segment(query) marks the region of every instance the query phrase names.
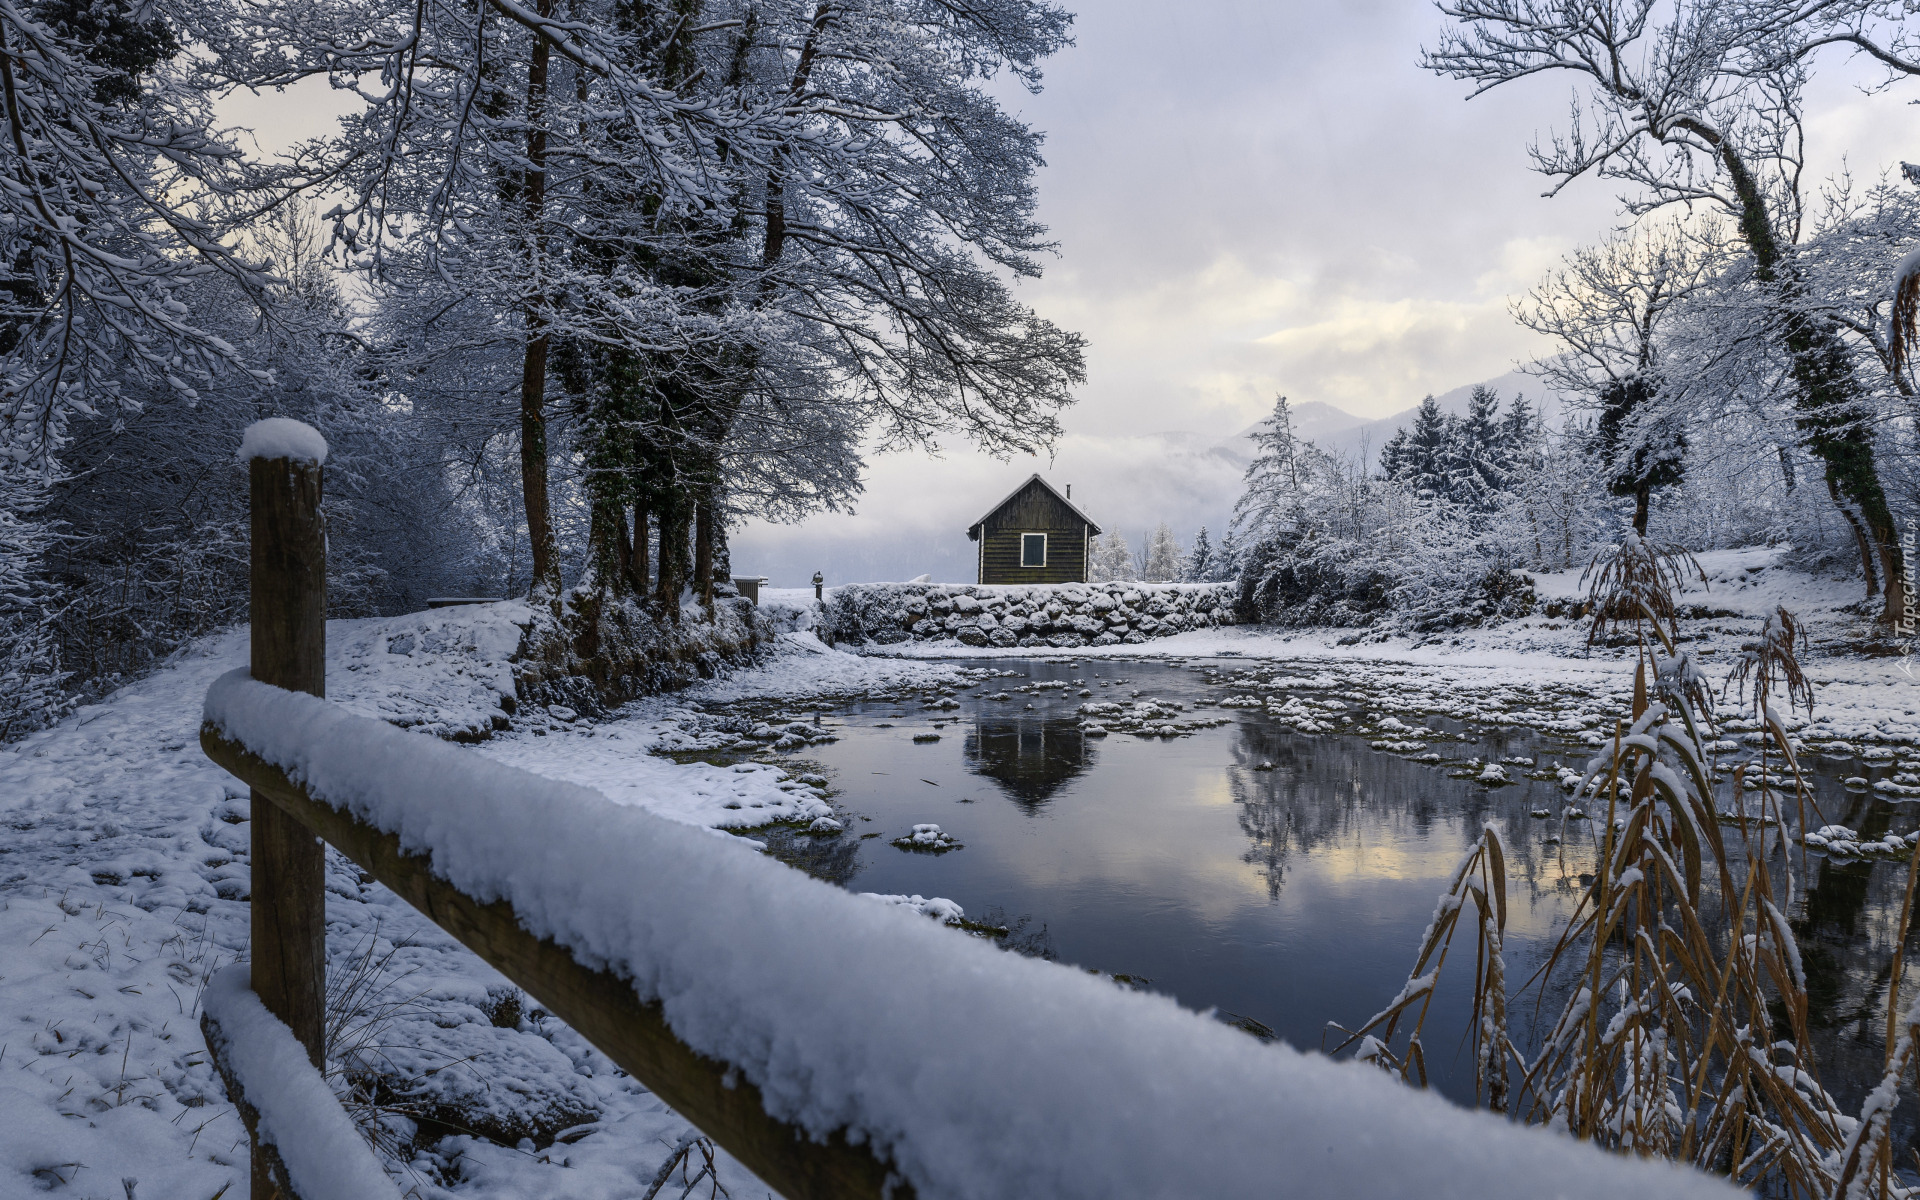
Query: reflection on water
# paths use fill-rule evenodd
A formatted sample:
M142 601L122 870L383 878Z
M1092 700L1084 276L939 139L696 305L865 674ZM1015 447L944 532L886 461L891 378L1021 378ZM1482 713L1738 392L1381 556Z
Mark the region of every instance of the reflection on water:
M1297 735L1260 710L1234 710L1234 723L1177 739L1088 738L1076 727L1077 689L969 696L959 714L901 718L898 704L855 704L842 711L841 741L806 751L830 773L850 827L837 838L776 837L780 856L854 890L948 896L978 916L1036 931L1061 961L1144 979L1192 1007L1246 1015L1298 1046L1320 1046L1327 1021L1360 1022L1398 991L1450 870L1489 821L1502 829L1509 853L1509 978L1519 983L1545 960L1591 869L1593 850L1583 826L1569 826L1565 844L1548 840L1561 824L1530 815L1565 803L1558 784L1539 779L1491 789L1343 735ZM1905 867L1894 863L1841 865L1811 857L1792 918L1802 941L1823 1083L1854 1108L1876 1077L1884 1040L1886 988ZM1156 664L1016 664L1035 681L1085 677L1097 700L1117 699L1129 692L1196 705L1218 696L1194 670ZM1470 1046L1462 1039L1470 1009L1464 968L1442 985L1427 1023L1429 1064L1437 1086L1459 1099L1471 1094ZM1464 739L1432 746L1450 758L1514 759L1582 766L1589 751L1519 730L1487 730L1433 717L1425 723ZM1914 818L1871 793L1844 791L1835 772L1857 766L1816 759L1812 764L1824 819L1870 833L1912 828ZM886 841L927 820L957 837L966 849L936 857L899 852ZM937 742L914 742L933 722L955 721ZM1897 1136L1912 1137L1911 1100L1903 1101ZM1776 841L1776 874L1787 868Z
M1073 718L976 717L964 739L964 758L968 771L994 779L1009 798L1030 814L1038 812L1061 787L1094 764L1093 740L1087 737Z

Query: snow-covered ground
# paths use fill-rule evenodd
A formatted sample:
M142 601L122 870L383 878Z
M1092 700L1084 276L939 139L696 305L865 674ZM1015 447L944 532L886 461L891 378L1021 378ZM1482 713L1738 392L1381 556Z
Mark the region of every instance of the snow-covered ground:
M74 1196L212 1197L228 1184L244 1189L244 1134L204 1055L196 1010L210 974L244 953L247 929L247 803L242 790L197 747L202 698L218 675L246 661L245 635L211 637L151 676L0 752L0 1100L0 1196L53 1187ZM525 1007L507 982L342 859L329 867L329 955L337 978L371 977L375 994L360 1004L362 1060L403 1081L423 1119L459 1114L495 1140L454 1133L410 1163L405 1183L423 1196L629 1196L643 1190L688 1128L569 1030ZM700 826L741 828L826 814L821 781L753 762L723 768L647 753L737 745L747 707L767 734L810 720L810 700L900 694L977 680L941 657L988 657L990 651L912 647L913 659L833 652L804 631L788 633L768 664L588 724L562 709L507 713L509 663L525 613L513 603L330 625L328 697L353 711L433 734L507 729L469 750ZM1384 710L1468 712L1549 728L1602 719L1630 688L1631 660L1615 650L1585 650L1583 625L1538 618L1438 639L1353 641L1350 631L1211 630L1071 656L1241 659L1302 689L1338 689ZM1807 663L1818 701L1807 740L1920 741L1920 688L1901 660L1818 654ZM1856 594L1789 578L1757 551L1707 562L1715 580L1704 604L1741 615L1685 621L1709 663L1730 661L1762 612L1783 601L1822 630ZM721 1178L736 1196L757 1195L744 1171L721 1155ZM938 901L905 905L936 919L949 915ZM390 1145L407 1140L404 1125L385 1130Z
M209 1198L229 1184L244 1192L244 1132L206 1060L196 1010L210 973L244 954L248 927L247 806L244 790L199 751L202 700L214 679L247 660L244 632L208 639L151 676L0 752L0 1042L0 1197L53 1187L75 1196L125 1198L130 1178L139 1197ZM529 1012L512 1013L513 988L437 928L336 856L329 867L329 951L332 975L373 974L364 1055L411 1085L423 1113L478 1115L496 1137L526 1127L520 1151L456 1134L412 1168L421 1195L619 1197L642 1191L688 1127L566 1028ZM676 703L660 700L596 728L549 711L526 713L476 751L703 825L745 825L827 811L814 790L767 766L733 770L648 755L652 747L699 744L675 723ZM329 625L329 698L353 711L433 733L493 727L512 688L506 661L518 641L519 606L503 604ZM713 687L713 695L858 689L953 673L953 668L799 652L781 655L769 669ZM723 1181L740 1197L749 1177L722 1155ZM572 1126L564 1141L547 1146L555 1129Z

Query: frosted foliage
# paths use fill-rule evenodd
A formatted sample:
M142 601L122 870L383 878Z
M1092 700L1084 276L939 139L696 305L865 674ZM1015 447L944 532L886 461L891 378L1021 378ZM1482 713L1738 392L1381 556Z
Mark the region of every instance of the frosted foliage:
M386 1174L291 1030L268 1010L250 988L250 969L244 964L224 968L210 982L202 1002L214 1036L223 1042L223 1057L259 1116L259 1141L273 1146L287 1169L290 1184L301 1200L399 1200L400 1191Z
M1123 534L1116 529L1093 539L1088 581L1097 583L1132 580L1138 577L1132 552Z
M1530 583L1515 570L1558 570L1585 558L1596 537L1619 527L1580 432L1547 435L1524 400L1504 407L1496 394L1479 388L1464 418L1449 417L1430 401L1381 454L1380 472L1356 457L1332 454L1294 435L1284 398L1257 440L1261 447L1235 512L1235 547L1221 547L1238 569L1240 619L1288 625L1405 623L1422 632L1527 614L1534 604Z
M237 457L242 463L254 459L286 459L324 465L328 451L328 445L320 433L308 424L288 418L268 418L253 423L245 429Z
M1305 1195L1419 1195L1466 1200L1513 1193L1611 1200L1634 1191L1697 1198L1737 1194L1719 1180L1630 1160L1459 1109L1367 1070L1280 1046L1264 1046L1165 997L1135 993L1079 972L962 938L904 906L877 904L763 859L740 842L612 803L598 793L498 765L230 672L209 691L206 720L300 780L318 798L398 836L403 849L430 854L434 873L475 898L511 902L527 930L568 947L581 962L625 974L693 1049L732 1065L761 1089L770 1112L817 1135L846 1127L887 1155L926 1200L1043 1196L1267 1196L1280 1178Z
M1174 582L1182 580L1184 552L1170 526L1162 521L1147 538L1143 554L1143 563L1139 576L1144 582Z
M50 723L72 705L60 688L65 676L50 625L58 605L44 577L43 556L55 540L54 531L40 515L47 492L33 471L0 461L0 742Z

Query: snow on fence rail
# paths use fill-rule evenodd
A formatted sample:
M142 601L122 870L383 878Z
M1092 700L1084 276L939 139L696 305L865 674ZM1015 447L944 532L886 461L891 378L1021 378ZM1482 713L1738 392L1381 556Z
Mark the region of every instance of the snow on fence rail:
M337 1122L297 1115L317 1104L324 892L308 858L323 838L503 973L785 1196L998 1200L1005 1197L1423 1196L1480 1200L1490 1197L1733 1196L1725 1182L1669 1165L1618 1157L1409 1090L1376 1070L1257 1041L1163 997L1135 993L1071 968L1016 956L766 860L742 840L669 820L329 705L322 694L324 527L318 517L320 463L292 456L254 459L253 666L221 678L208 693L200 741L209 756L253 788L253 938L250 986L225 976L206 1007L208 1046L239 1107L255 1112L252 1196L326 1200L340 1178L298 1166L335 1153Z
M286 1190L299 1200L400 1200L400 1193L289 1027L267 1010L251 988L249 967L236 963L215 974L204 996L201 1026L215 1064L270 1175L287 1183Z

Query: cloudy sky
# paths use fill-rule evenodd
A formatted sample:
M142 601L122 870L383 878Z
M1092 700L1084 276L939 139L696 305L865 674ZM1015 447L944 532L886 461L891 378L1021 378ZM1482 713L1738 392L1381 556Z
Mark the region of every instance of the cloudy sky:
M1605 183L1582 183L1547 201L1542 178L1527 170L1526 146L1566 112L1569 84L1543 78L1466 101L1466 86L1423 72L1417 58L1443 19L1421 0L1183 0L1181 4L1079 0L1074 45L1051 63L1041 95L1007 92L1007 103L1047 135L1040 210L1060 245L1042 280L1022 283L1019 293L1048 317L1089 337L1089 375L1055 458L997 462L956 448L938 462L910 455L875 460L858 516L820 516L795 529L747 529L736 540L736 569L761 571L785 583L824 567L831 578L971 577L973 561L963 529L1030 472L1076 484L1075 499L1137 543L1153 521L1169 519L1184 541L1202 520L1217 527L1232 502L1233 472L1198 452L1263 417L1278 392L1376 418L1404 409L1424 395L1501 375L1546 348L1511 321L1507 308L1571 248L1602 236L1616 223L1617 197ZM1920 151L1908 95L1864 97L1836 58L1815 93L1809 137L1815 177L1847 164L1865 176Z
M1264 416L1277 392L1376 418L1404 409L1424 395L1499 376L1546 348L1511 322L1507 307L1571 248L1603 236L1616 220L1617 198L1607 184L1584 181L1551 201L1526 163L1526 145L1565 113L1569 84L1544 77L1466 102L1464 86L1423 72L1417 58L1443 20L1424 0L1064 0L1076 12L1075 45L1050 63L1042 94L1005 89L1005 102L1047 135L1040 210L1060 245L1042 280L1022 282L1019 294L1054 321L1089 337L1089 374L1055 457L999 462L953 446L939 461L908 454L874 460L857 515L822 515L797 528L750 527L735 535L736 567L791 584L822 568L833 578L971 577L972 554L963 529L1032 471L1075 486L1075 500L1137 542L1154 521L1168 519L1184 540L1201 521L1217 526L1232 503L1234 469L1204 452ZM1810 110L1811 179L1842 166L1866 176L1920 152L1909 90L1867 98L1838 58L1824 64ZM266 97L247 111L266 141L281 143L327 119L324 104Z

